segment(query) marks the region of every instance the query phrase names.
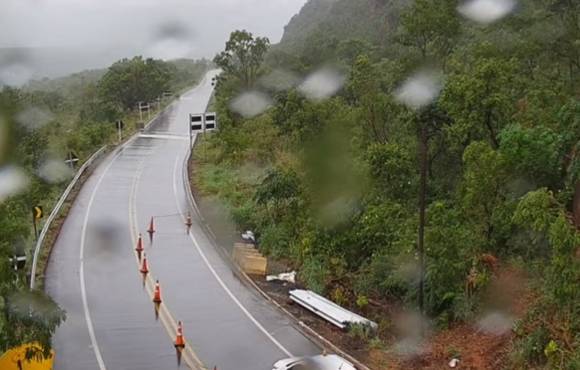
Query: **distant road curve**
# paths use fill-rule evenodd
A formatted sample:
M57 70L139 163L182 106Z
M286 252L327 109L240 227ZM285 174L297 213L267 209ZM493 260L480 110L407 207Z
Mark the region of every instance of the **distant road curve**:
M210 368L217 366L219 370L269 370L276 360L293 355L308 355L320 353L320 349L295 328L291 320L272 307L265 299L237 278L228 264L214 247L196 218L189 234L184 227L184 215L191 211L181 171L189 153L188 114L204 111L212 91L211 79L218 71L210 71L198 86L187 93L160 115L147 131L134 138L118 151L109 155L86 182L72 207L54 247L47 269L45 286L48 293L67 311L67 321L58 329L53 341L56 353L55 369L83 370L88 369L171 369L177 366L173 341L178 320L183 322L187 345L181 364L195 369L201 363ZM154 217L156 230L152 243L147 238L144 244L150 271L145 280L138 271L139 262L134 249L139 232L145 235L151 217ZM155 279L161 282L163 301L157 320L151 298Z

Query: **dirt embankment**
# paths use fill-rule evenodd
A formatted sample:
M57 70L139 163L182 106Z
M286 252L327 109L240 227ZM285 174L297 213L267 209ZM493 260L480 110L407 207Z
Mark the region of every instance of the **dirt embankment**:
M378 338L361 338L343 331L290 301L288 292L293 289L303 287L298 283L266 282L263 276L250 277L261 291L275 301L293 316L341 349L372 369L448 369L451 359L458 359L457 369L483 370L504 368L514 337L511 328L515 319L522 317L535 298L527 283L528 279L520 269L500 263L495 270L484 296L489 300L489 305L485 305L490 313L480 315L473 322L456 324L445 330L432 330L426 341L408 351L409 344L403 344L398 327L405 318L406 313L400 303L377 299L370 299L369 304L362 314L379 322ZM218 220L215 214L205 218L209 225L218 229L224 224L230 224L229 230L220 230L220 234L231 233L218 237L226 244L240 237L227 220ZM210 201L199 191L195 169L199 167L194 161L190 161L190 181L194 196L200 205ZM287 265L282 261L269 261L269 273L277 273L287 271ZM203 205L200 212L204 212ZM223 213L221 217L228 217Z

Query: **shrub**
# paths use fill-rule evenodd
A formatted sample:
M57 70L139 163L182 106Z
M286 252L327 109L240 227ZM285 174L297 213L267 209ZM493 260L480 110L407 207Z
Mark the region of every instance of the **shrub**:
M313 257L305 260L305 261L300 272L300 278L310 290L320 294L323 294L326 288L326 281L328 273L327 267L319 257Z

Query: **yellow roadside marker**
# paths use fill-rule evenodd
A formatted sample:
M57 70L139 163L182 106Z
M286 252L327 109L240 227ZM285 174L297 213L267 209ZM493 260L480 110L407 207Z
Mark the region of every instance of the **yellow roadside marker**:
M53 366L54 351L51 351L51 358L46 360L39 360L33 359L29 361L26 360L26 350L31 347L38 348L40 351L41 347L37 344L28 344L10 349L0 356L0 369L5 370L51 370Z

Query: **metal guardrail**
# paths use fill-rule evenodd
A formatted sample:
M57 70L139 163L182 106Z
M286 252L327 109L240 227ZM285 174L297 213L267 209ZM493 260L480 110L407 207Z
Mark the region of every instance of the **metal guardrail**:
M105 145L96 152L83 164L65 190L52 210L40 233L39 237L36 243L33 257L30 281L30 290L35 288L36 271L40 252L46 236L51 225L60 212L64 203L69 196L72 190L86 170L92 165L97 158L103 154L107 147L107 145Z
M352 325L358 324L370 327L375 330L379 327L376 323L348 310L321 296L311 291L298 289L296 289L289 292L291 300L295 302L318 315L341 329L345 329Z
M82 175L106 149L108 145L105 145L92 155L80 168L71 182L67 187L59 199L48 218L42 229L36 244L33 257L30 281L30 289L34 289L35 285L36 273L39 255L47 233L52 223L59 213L64 203L79 180ZM143 128L141 132L148 130L153 126L166 111L172 107L175 102L171 102L162 110L155 114ZM140 135L139 130L124 143L120 147L126 145Z

